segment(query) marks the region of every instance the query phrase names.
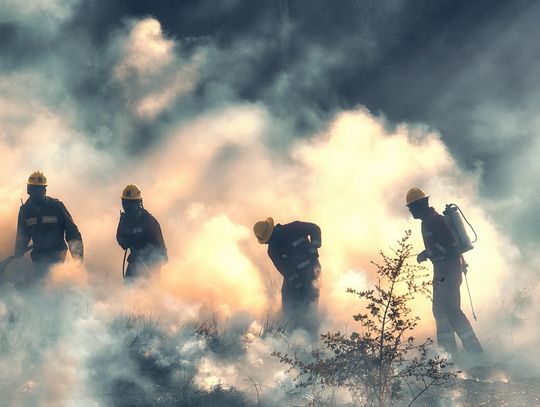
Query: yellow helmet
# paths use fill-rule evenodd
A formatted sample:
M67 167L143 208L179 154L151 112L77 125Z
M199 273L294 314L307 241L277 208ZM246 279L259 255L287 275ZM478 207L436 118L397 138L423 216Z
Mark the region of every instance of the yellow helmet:
M407 193L406 198L406 205L408 206L412 203L425 198L429 198L428 197L421 189L415 187L415 188L410 189Z
M27 185L40 186L47 186L47 179L43 173L39 171L35 171L29 176L28 180Z
M131 200L138 200L142 199L142 193L140 189L137 185L133 184L128 184L124 189L121 197L122 199Z
M273 231L274 227L274 220L270 217L263 221L259 221L254 225L253 230L255 235L257 239L260 244L264 244L269 241Z

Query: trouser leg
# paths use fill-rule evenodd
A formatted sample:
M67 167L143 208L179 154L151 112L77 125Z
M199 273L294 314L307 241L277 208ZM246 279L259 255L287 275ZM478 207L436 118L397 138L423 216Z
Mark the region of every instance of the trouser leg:
M63 263L65 260L66 252L54 252L48 255L42 255L38 257L33 258L33 270L32 283L39 284L43 282L48 276L50 271L55 265Z
M40 283L44 281L48 275L50 269L52 265L52 264L47 262L41 261L37 262L33 262L33 274L32 279L34 283Z
M318 291L306 294L305 290L301 291L296 291L282 290L282 308L283 316L289 329L293 330L298 328L302 328L311 333L314 333L318 331L319 322L318 313L318 303L319 295Z
M320 264L317 260L313 265L310 275L310 280L305 288L305 313L306 317L305 324L306 329L313 334L317 334L319 327L319 320L318 307L320 292L319 284L320 280L319 280L322 273L322 269Z
M282 306L283 316L287 324L288 328L293 329L302 328L310 332L315 332L318 327L317 301L313 300L309 300L302 298L284 296L282 299Z
M124 279L130 279L134 277L135 275L135 270L134 272L135 267L133 263L128 263L128 265L125 271Z
M127 268L125 272L125 279L129 279L131 280L143 278L150 278L150 271L148 264L141 259L135 259L128 263ZM160 266L155 266L152 268L152 272L159 272Z
M126 269L124 278L126 283L133 283L138 280L145 275L141 270L141 265L136 261L134 261L129 263Z
M433 314L435 318L437 338L437 342L444 350L454 356L457 352L457 345L454 331L447 317L444 302L443 293L439 282L434 282L433 291Z
M438 344L448 352L454 356L457 352L457 345L456 341L455 334L447 318L443 317L436 320L437 340Z
M289 329L294 329L298 326L299 322L299 309L301 304L297 297L293 291L284 287L282 289L282 311L283 317Z
M441 282L441 304L445 314L452 328L457 334L459 336L463 346L466 351L471 354L483 354L483 349L468 319L461 309L460 304L460 280L453 281L449 279Z
M317 332L319 324L318 311L319 292L318 279L321 273L321 266L317 260L310 268L303 269L299 274L298 278L285 281L282 287L282 305L283 315L288 324L291 329L302 328L312 333Z
M318 306L319 296L319 289L312 289L310 295L306 299L303 304L303 311L302 311L305 316L303 325L305 329L309 332L313 334L318 334L319 324Z

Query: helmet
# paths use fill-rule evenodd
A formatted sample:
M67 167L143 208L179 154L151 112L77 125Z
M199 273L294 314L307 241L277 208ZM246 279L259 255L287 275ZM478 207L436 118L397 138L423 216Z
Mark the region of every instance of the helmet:
M47 186L47 179L43 173L39 171L34 171L29 177L27 183L27 185L40 186Z
M410 189L407 193L406 198L406 205L408 206L414 202L418 201L429 197L420 189L415 187L415 188Z
M269 241L273 231L274 227L274 220L270 217L263 221L259 221L254 225L253 230L255 235L257 239L260 244L264 244Z
M142 199L142 193L140 189L137 185L132 184L128 184L123 190L121 198L127 200L138 200Z

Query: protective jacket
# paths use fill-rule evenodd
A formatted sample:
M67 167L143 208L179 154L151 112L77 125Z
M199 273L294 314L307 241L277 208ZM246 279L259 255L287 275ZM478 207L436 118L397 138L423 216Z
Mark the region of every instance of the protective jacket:
M141 208L137 213L130 215L122 212L117 231L117 241L124 250L131 249L128 259L131 269L128 267L127 277L136 273L133 267L142 268L146 268L164 264L168 261L167 252L162 233L161 228L157 220L145 209ZM145 270L145 273L150 270Z
M318 250L321 246L321 230L316 224L304 222L297 221L283 225L277 224L268 243L268 255L277 269L284 276L284 286L296 286L301 287L310 284L319 277L314 271L318 269L314 266L318 264Z
M66 240L73 258L83 259L83 245L81 235L71 216L63 203L57 199L46 197L44 203L36 204L29 199L20 208L18 219L15 252L16 257L23 256L31 239L34 246L30 256L34 262L46 261L51 262L64 260L67 250Z

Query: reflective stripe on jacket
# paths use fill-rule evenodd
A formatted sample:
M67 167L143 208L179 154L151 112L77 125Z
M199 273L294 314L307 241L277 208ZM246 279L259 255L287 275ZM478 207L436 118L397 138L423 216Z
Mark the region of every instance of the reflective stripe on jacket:
M167 251L159 222L145 209L141 209L135 215L128 215L122 213L117 230L117 241L124 250L131 249L131 253L127 262L133 262L138 258L145 262L165 264L168 260Z
M44 202L38 205L34 204L31 200L27 200L20 208L18 218L15 251L15 256L22 256L25 252L31 239L34 247L31 254L33 260L52 254L66 252L67 248L66 241L70 242L75 241L80 242L80 251L82 256L82 237L77 227L65 206L62 202L54 198L46 197Z

